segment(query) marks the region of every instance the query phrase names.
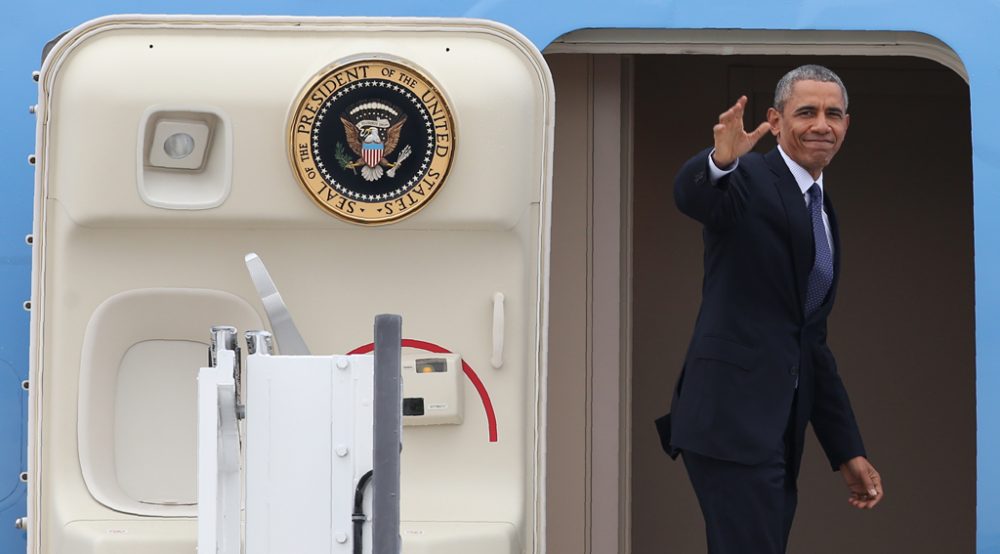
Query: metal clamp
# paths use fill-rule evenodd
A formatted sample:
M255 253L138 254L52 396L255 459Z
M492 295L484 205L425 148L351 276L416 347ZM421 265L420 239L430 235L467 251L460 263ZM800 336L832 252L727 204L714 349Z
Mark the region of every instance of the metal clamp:
M242 367L241 362L240 349L237 342L237 330L235 327L226 325L219 325L211 327L211 343L209 351L209 367L217 367L219 349L234 351L234 357L233 376L235 383L235 399L238 417L242 405L241 398Z
M273 355L273 337L271 333L265 330L250 330L245 332L245 338L247 345L247 355Z

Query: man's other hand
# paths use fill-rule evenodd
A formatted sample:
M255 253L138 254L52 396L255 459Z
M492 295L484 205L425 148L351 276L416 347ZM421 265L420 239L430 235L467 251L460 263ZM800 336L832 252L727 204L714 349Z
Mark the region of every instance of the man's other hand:
M881 501L884 495L884 491L880 475L865 457L859 456L847 461L840 466L840 471L850 492L849 503L859 509L871 509Z
M770 125L766 122L761 123L756 129L749 133L744 130L743 118L747 97L742 95L733 106L719 116L719 123L713 127L715 152L711 155L715 165L721 169L726 169L741 156L750 151L754 146L770 129Z

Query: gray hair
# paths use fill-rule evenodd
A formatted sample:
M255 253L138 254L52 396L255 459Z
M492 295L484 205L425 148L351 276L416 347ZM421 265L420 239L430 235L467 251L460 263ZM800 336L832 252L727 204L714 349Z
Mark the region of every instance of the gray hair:
M846 113L848 102L848 94L845 86L840 78L834 72L827 68L819 65L803 65L788 72L780 79L775 89L774 108L781 112L792 93L793 86L796 82L806 80L835 83L840 87L844 102L844 108Z

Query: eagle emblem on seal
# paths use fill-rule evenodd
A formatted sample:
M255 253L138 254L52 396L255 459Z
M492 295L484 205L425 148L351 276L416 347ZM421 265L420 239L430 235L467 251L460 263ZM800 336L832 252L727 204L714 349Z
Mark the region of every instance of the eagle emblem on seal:
M353 159L347 155L339 142L336 157L342 168L360 172L361 176L368 182L377 181L384 175L394 178L398 167L409 157L412 151L409 145L404 146L393 163L387 157L394 153L399 144L401 132L407 120L407 115L388 103L382 102L363 102L339 116L344 128L346 140L350 149L355 155Z

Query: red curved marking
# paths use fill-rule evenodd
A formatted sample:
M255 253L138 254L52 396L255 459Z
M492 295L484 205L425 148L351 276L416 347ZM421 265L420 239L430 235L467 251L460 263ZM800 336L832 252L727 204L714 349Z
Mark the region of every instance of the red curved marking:
M497 418L487 389L472 367L463 359L462 361L463 371L476 389L481 399L487 417L489 433L489 442L498 442ZM452 352L436 344L416 339L409 339L403 338L401 346L415 348L434 353L448 354ZM349 351L347 355L366 354L373 352L375 343L369 343Z

